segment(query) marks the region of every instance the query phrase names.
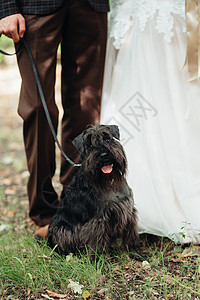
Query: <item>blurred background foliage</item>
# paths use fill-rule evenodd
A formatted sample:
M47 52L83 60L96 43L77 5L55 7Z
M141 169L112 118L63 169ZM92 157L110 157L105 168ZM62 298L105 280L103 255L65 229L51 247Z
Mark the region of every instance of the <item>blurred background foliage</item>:
M4 35L1 35L0 40L0 49L9 53L14 53L15 51L14 44L12 40L12 39L9 38ZM0 53L0 64L5 64L5 55L4 55Z

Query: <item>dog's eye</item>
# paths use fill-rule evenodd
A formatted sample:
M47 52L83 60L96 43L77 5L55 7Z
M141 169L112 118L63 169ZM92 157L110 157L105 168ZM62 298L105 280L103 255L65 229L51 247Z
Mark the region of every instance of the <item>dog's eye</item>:
M106 143L110 143L111 139L112 139L110 135L106 133L104 133L103 139Z

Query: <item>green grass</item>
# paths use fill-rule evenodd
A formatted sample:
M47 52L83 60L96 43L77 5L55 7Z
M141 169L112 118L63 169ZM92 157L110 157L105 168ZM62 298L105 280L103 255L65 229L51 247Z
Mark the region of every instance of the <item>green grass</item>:
M81 255L79 257L70 255L63 258L57 254L44 243L40 244L33 239L31 235L11 233L0 237L0 295L1 299L13 299L20 295L22 299L26 299L26 295L31 295L33 300L39 298L41 294L47 294L46 289L59 293L65 294L71 299L84 299L82 295L76 294L68 287L69 280L80 283L83 287L82 292L88 291L91 299L200 299L200 287L199 283L200 269L200 260L199 247L192 246L185 250L180 247L176 247L170 240L159 238L154 242L149 243L148 240L143 239L143 243L144 249L148 250L147 266L144 266L142 262L130 259L126 253L122 252L115 253L106 265L105 258L101 257L92 264L89 259L87 254ZM184 257L182 262L173 262L170 258L177 257L177 253L184 253L187 249L192 254L187 257Z
M82 285L88 287L86 288L91 290L101 275L104 262L105 261L100 258L99 262L95 264L91 264L86 254L80 258L71 256L62 257L57 254L44 243L39 244L30 235L24 236L15 234L11 234L7 236L3 236L0 240L0 280L1 284L0 289L0 295L5 297L9 295L15 295L20 292L24 293L29 290L36 295L46 289L54 290L62 292L66 290L70 279L74 281L80 281Z

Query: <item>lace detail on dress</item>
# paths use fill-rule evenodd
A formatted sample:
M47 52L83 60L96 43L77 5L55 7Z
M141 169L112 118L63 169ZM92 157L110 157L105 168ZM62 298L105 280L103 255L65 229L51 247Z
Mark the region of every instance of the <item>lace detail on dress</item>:
M156 28L159 33L163 34L163 38L169 43L174 35L173 29L174 23L174 14L183 19L185 19L185 0L112 0L111 11L109 17L109 37L113 38L113 44L116 49L119 49L124 42L126 34L132 23L142 31L144 31L146 27L148 21L152 20L156 15ZM182 29L184 33L186 31L185 22L182 22Z

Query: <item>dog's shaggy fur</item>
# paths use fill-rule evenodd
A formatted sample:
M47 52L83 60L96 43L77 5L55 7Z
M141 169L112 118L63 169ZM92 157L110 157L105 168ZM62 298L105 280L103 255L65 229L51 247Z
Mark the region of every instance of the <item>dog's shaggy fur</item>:
M64 198L58 210L49 227L48 238L51 247L57 245L60 252L64 254L71 252L75 252L79 249L83 249L87 246L91 259L93 251L100 253L108 252L114 240L118 238L122 238L123 244L127 246L130 252L138 247L137 219L132 192L127 183L125 178L127 163L123 148L119 141L119 131L117 126L113 125L108 126L102 125L98 125L88 129L76 138L73 142L76 147L81 153L81 159L82 165L79 172L68 187Z

